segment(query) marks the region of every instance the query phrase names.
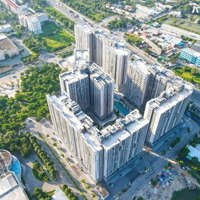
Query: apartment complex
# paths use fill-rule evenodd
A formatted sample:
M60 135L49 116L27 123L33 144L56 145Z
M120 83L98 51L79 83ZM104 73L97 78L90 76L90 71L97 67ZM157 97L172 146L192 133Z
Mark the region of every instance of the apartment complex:
M32 32L35 34L39 34L42 33L42 29L41 24L37 17L34 16L30 14L23 14L19 16L19 21L22 26L26 27Z
M155 65L150 65L146 64L146 62L140 60L136 60L132 62L128 62L128 68L126 85L125 90L125 97L132 103L139 108L144 108L147 101L157 97L166 89L167 83L173 76L173 73L168 70L167 70Z
M19 21L22 26L26 27L32 32L35 34L39 34L42 33L42 24L46 21L48 21L48 15L45 13L35 13L29 12L31 11L27 9L23 11L24 12L17 17L19 17Z
M74 101L85 111L90 110L101 120L105 119L111 116L113 112L114 90L114 80L104 73L100 67L94 63L89 65L72 72L67 72L60 75L61 91L70 97Z
M181 122L192 92L192 87L179 78L175 77L170 71L155 65L148 65L142 60L129 61L129 56L130 52L121 44L100 30L96 30L86 25L76 25L75 30L76 44L75 59L73 71L60 74L61 95L57 96L53 96L47 95L47 100L53 125L59 137L71 153L88 173L95 182L102 180L107 180L110 176L136 156L142 151L145 141L152 144ZM139 108L144 108L146 104L144 118L137 109L132 111L124 117L120 116L114 121L112 120L113 125L102 125L98 122L105 122L113 112L114 96L114 84L117 91L122 90L125 97ZM100 121L93 117L93 113Z
M177 78L177 79L170 81L167 86L166 90L162 93L158 97L147 102L145 110L144 117L145 119L149 120L149 125L147 139L147 143L152 144L180 123L183 117L186 108L189 102L190 97L193 91L193 87L191 85L184 83L181 79Z
M97 182L102 179L106 179L118 169L141 152L145 141L148 125L148 120L143 119L138 110L133 111L125 117L117 120L115 124L111 126L109 126L102 130L97 129L93 124L93 120L84 113L81 109L81 107L64 94L58 97L47 95L47 100L53 124L58 135L70 151L83 166L87 170L89 175Z
M123 44L116 41L116 38L105 32L101 30L97 29L95 29L87 25L83 25L81 24L75 26L75 31L76 49L79 50L88 50L90 59L90 62L93 62L103 68L103 70L115 80L115 89L120 92L123 88L125 84L127 75L127 65L129 58L130 52L129 50L125 48Z

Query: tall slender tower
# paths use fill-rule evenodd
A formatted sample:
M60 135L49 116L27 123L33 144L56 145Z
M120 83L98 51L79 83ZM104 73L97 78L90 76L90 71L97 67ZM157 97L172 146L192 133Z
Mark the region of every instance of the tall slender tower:
M89 53L89 61L92 62L93 60L93 35L94 30L89 26L85 24L84 25L82 24L77 24L79 25L75 25L75 36L76 46L75 44L76 50L87 50Z

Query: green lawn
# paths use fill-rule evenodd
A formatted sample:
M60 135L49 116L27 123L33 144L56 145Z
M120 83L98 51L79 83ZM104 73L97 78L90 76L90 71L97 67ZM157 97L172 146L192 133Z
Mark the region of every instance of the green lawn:
M200 70L197 69L184 66L185 67L179 68L175 68L174 70L175 74L181 77L185 80L190 82L200 84Z
M182 189L184 190L174 192L172 197L171 200L198 200L200 196L200 191L197 189L192 190L188 189Z
M53 22L46 22L42 27L42 31L43 29L44 33L40 35L41 39L46 43L46 47L49 52L51 52L59 50L68 46L71 46L74 41L74 37L68 32L66 30L62 29L59 27Z

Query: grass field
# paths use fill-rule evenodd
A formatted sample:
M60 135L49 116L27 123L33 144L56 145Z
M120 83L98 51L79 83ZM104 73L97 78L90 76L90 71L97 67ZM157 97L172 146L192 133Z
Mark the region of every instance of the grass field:
M47 22L49 23L45 23L42 27L42 31L43 29L44 33L40 35L41 39L46 43L46 47L49 52L51 52L59 50L68 46L71 46L74 41L74 37L68 32L66 30L62 29L53 22Z
M172 197L171 200L198 200L200 196L200 191L197 189L192 190L186 189L182 189L184 190L174 192Z
M197 23L193 22L189 20L182 19L173 17L169 17L165 22L167 24L183 29L189 31L199 34L200 34L200 25ZM200 17L199 18L200 20Z
M179 68L175 68L174 70L175 74L181 77L185 80L193 83L200 84L200 70L199 70L192 68L184 66L185 67Z

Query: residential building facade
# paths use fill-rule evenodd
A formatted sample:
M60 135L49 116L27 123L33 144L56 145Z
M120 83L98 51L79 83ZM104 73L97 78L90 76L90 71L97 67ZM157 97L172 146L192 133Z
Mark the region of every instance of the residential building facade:
M154 143L158 140L164 135L180 123L182 120L184 113L189 102L190 97L193 91L192 85L187 85L182 83L184 82L177 80L179 81L173 81L170 83L168 83L167 89L158 97L147 102L145 110L144 117L145 119L149 120L149 125L147 137L147 141L150 145Z

